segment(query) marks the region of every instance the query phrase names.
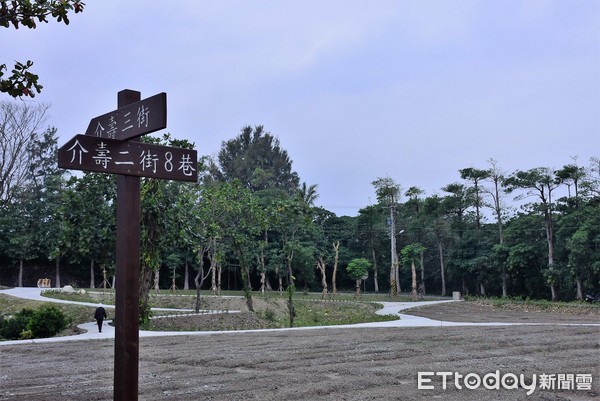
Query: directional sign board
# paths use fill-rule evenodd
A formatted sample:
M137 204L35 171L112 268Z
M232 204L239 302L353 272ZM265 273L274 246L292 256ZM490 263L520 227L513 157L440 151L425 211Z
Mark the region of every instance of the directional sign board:
M160 93L156 95L139 101L92 119L84 135L113 139L119 139L124 140L138 137L162 129L166 128L166 93Z
M144 143L132 141L124 141L99 137L81 135L77 135L59 149L58 156L58 164L60 168L145 177L194 182L197 182L197 150L192 150Z

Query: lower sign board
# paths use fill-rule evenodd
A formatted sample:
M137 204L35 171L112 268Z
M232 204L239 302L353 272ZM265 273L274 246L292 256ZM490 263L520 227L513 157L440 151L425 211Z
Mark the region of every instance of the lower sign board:
M76 135L58 150L58 164L60 168L155 178L193 182L197 182L197 150L178 148L132 141L126 141L82 135Z

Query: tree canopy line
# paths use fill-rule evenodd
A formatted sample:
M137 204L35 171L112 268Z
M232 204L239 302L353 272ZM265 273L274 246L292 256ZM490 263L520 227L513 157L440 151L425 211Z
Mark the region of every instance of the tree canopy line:
M373 186L378 202L360 209L356 217L339 216L315 204L318 186L305 183L292 168L292 160L277 138L260 126L246 126L232 139L224 141L216 157L203 156L198 164L199 183L187 183L148 179L142 179L141 292L146 303L150 289L206 289L216 293L228 289L244 290L251 308L251 292L284 291L289 287L323 292L323 296L345 289L386 292L393 296L401 292L447 295L453 290L468 294L573 300L600 289L600 159L592 158L587 166L579 166L577 159L560 169L536 168L505 173L493 159L486 168L464 168L457 172L457 181L444 186L439 193L428 195L416 185L404 189L392 177L374 177ZM72 174L57 168L57 128L43 128L47 106L22 102L1 102L0 109L0 278L4 285L33 286L40 277L52 277L54 287L69 284L92 287L111 286L115 280L115 176L94 173ZM193 145L167 136L149 140L166 145L184 147ZM509 205L514 197L523 203L519 211Z

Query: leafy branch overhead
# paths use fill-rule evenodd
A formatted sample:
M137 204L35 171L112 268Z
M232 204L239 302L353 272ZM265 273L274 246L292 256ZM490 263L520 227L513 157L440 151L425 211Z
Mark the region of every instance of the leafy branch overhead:
M7 66L4 64L0 65L0 92L5 92L14 97L26 96L35 97L35 92L40 93L43 86L38 83L39 76L27 70L34 64L29 60L24 64L17 62L11 72L12 74L6 79L2 79Z
M68 25L70 12L78 13L83 11L85 4L79 0L16 0L10 1L0 0L0 26L7 28L13 27L17 29L22 26L32 29L36 28L39 22L48 22L48 16ZM0 91L14 97L28 96L34 98L36 92L40 93L43 86L38 83L39 76L29 71L34 63L29 60L24 63L16 61L10 75L5 78L8 68L5 63L0 64Z

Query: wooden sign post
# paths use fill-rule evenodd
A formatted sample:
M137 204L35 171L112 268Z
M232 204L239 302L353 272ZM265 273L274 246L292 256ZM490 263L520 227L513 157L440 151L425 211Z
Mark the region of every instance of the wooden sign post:
M139 303L140 269L140 177L144 177L197 182L197 151L149 144L129 140L166 127L166 94L162 93L141 101L140 91L124 90L118 93L117 110L92 119L85 135L77 135L59 149L58 165L62 168L118 174L117 185L115 329L114 384L114 401L138 401L139 357Z

